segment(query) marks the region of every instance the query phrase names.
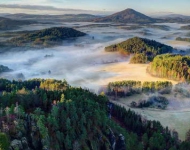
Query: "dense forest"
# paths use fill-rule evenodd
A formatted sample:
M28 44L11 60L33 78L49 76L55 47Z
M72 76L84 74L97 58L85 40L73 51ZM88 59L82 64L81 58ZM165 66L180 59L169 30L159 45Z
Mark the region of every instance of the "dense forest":
M180 81L190 81L190 56L186 56L171 54L165 54L163 55L159 55L154 58L153 62L151 62L147 68L147 72L154 76L167 78L170 79Z
M71 38L74 38L86 35L85 33L81 32L71 28L63 27L55 27L51 28L41 30L32 32L34 33L29 33L22 35L19 37L15 37L10 40L9 39L6 43L9 45L18 46L27 46L31 47L36 46L43 46L47 47L59 44L64 40Z
M127 40L118 44L116 44L109 46L105 48L105 51L110 52L115 52L117 51L124 55L127 55L134 54L132 58L131 59L131 63L144 63L148 61L152 61L155 56L161 54L167 53L171 53L173 49L172 47L162 44L153 40L146 39L137 37L135 37Z
M175 39L178 41L183 41L190 42L190 38L186 38L178 37Z
M167 81L159 81L153 82L147 81L142 83L141 81L125 80L123 81L110 82L107 87L107 91L106 94L110 96L115 96L122 97L129 96L134 94L147 93L153 93L158 92L162 94L170 93L172 89L172 83Z
M0 65L0 73L12 71L11 69L6 66L2 65Z
M96 95L87 90L80 88L71 87L65 80L61 81L50 79L46 80L36 79L25 81L11 81L4 79L0 79L0 126L1 130L0 135L0 146L2 150L51 150L76 150L80 149L89 150L141 150L186 150L190 148L190 143L188 141L181 142L178 138L178 133L174 130L170 130L168 127L164 128L158 121L149 121L136 114L132 111L121 107L109 102L107 98L103 95Z

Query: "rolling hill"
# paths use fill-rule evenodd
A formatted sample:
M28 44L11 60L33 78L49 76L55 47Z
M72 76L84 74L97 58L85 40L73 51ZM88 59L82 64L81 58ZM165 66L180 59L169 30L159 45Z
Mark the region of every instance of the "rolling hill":
M133 56L131 59L131 63L145 63L148 61L152 61L152 60L156 55L161 54L168 53L172 52L173 48L169 46L162 44L153 40L151 40L143 38L138 37L134 37L122 42L121 43L112 45L105 48L105 51L110 52L119 52L124 55L129 55L133 54Z
M12 39L7 41L6 43L9 45L16 46L21 46L36 47L40 46L47 47L53 46L62 43L62 41L70 38L74 38L86 35L85 33L81 32L71 28L63 27L55 27L51 28L35 31L31 33L24 34L19 37L12 38Z
M152 23L156 21L156 20L143 14L132 9L128 9L130 8L127 9L122 11L111 15L109 16L104 17L93 20L96 22L113 22L128 23Z

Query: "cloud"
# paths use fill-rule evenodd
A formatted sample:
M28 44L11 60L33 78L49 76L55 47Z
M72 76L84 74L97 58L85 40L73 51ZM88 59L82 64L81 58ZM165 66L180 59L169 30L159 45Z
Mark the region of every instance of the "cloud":
M3 8L14 8L23 9L27 9L42 10L49 10L64 11L69 11L73 10L78 11L76 10L81 11L81 9L71 9L59 8L51 6L47 6L35 5L27 5L13 4L0 4L0 7Z
M102 11L95 11L89 10L77 9L63 8L59 8L54 6L46 5L48 6L40 5L35 5L17 4L0 4L0 12L3 13L21 13L36 14L82 14L80 13L93 14L102 15L110 14L110 12ZM61 0L56 0L57 2ZM52 1L53 0L48 0L48 1ZM43 0L41 0L42 3ZM37 0L32 0L35 1ZM45 0L46 1L47 3L47 0Z
M2 0L0 3L3 4L11 4L26 5L37 5L35 4L40 5L56 5L58 3L64 3L72 0Z

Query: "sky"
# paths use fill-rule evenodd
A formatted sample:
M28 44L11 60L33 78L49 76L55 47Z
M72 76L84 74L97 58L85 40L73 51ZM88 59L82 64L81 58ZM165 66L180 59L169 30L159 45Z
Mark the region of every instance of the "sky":
M190 0L0 0L0 4L7 5L7 6L11 4L14 5L34 5L47 6L51 6L59 8L81 9L86 10L90 10L102 12L115 12L123 10L127 8L132 8L138 11L146 14L167 13L173 13L177 14L190 15L190 10L189 8L190 4ZM14 11L18 11L17 8L3 8L3 6L2 5L0 11L5 13L9 11L10 13L14 13Z

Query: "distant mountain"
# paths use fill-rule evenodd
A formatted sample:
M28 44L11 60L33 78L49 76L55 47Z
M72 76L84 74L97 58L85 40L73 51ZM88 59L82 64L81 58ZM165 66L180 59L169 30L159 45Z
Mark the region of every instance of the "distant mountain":
M113 22L128 23L152 23L156 21L156 20L143 14L132 9L127 9L125 10L124 10L120 12L116 13L106 17L99 18L94 20L96 22Z
M0 30L5 30L16 29L20 27L18 26L25 25L26 25L34 23L34 21L19 20L13 20L8 18L0 17Z
M176 17L170 17L161 19L160 18L160 22L165 23L185 23L183 24L187 23L190 23L190 18L186 17L188 18Z
M73 21L78 22L83 22L95 19L100 17L101 16L97 16L89 14L72 14L56 15L42 15L28 14L21 13L17 14L10 14L5 17L12 19L29 20L37 20L43 22L43 21L47 22L52 21L58 21L71 22L69 21L75 22Z
M70 38L74 38L86 35L85 33L81 32L71 28L61 27L52 27L54 28L50 28L37 31L33 31L32 33L29 33L22 35L19 37L12 38L12 39L7 41L6 44L9 46L24 46L31 47L51 47L55 45L58 45L63 42L62 41Z
M190 16L187 16L179 14L169 14L167 15L157 16L158 19L156 20L160 20L158 21L162 22L177 23L190 23Z
M185 19L190 18L190 16L183 15L179 14L170 14L161 16L157 17L159 18L163 18L161 19L168 18L181 18Z

